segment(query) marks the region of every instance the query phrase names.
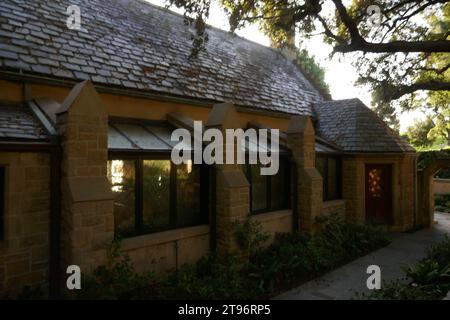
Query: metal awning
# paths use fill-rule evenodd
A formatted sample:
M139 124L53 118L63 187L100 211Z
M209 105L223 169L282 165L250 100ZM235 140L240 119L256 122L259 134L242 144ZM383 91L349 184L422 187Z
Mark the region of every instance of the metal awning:
M316 141L315 146L315 152L317 153L321 153L336 154L341 153L341 151L337 149L325 144L320 142L321 141Z
M171 141L172 132L177 128L167 123L159 123L155 124L141 123L115 122L109 123L108 142L108 149L118 151L143 151L170 152L180 141ZM268 148L261 145L258 140L250 139L246 143L242 142L242 148L247 152L258 152L258 150L267 151ZM183 150L192 151L193 143L184 142ZM279 153L287 153L290 151L280 143L279 148Z
M170 152L177 143L170 140L172 132L175 128L171 126L163 124L154 124L150 125L146 124L122 123L110 123L108 135L108 148L113 150L156 151L165 151Z

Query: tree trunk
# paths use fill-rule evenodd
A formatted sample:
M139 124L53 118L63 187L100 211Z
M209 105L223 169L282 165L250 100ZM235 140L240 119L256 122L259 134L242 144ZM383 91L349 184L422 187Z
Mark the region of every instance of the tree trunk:
M447 139L448 143L447 141L448 146L450 146L450 128L448 129L447 130Z

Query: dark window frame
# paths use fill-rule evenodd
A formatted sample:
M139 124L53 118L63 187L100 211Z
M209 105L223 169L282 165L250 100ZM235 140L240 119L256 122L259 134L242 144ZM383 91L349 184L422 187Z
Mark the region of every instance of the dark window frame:
M127 152L119 151L109 152L108 160L127 160L135 162L135 225L134 232L121 235L122 237L126 238L172 230L191 227L210 223L208 211L209 205L209 169L205 164L200 165L200 192L198 196L200 197L200 207L201 223L189 224L180 226L176 224L177 206L177 166L171 160L171 152L142 152L133 151ZM171 164L169 188L169 212L170 222L167 226L159 228L144 228L143 217L143 194L144 190L143 185L143 164L144 160L168 160Z
M249 207L251 215L255 215L282 210L286 210L291 209L291 175L290 173L292 169L291 161L287 155L280 155L280 161L284 161L286 166L285 173L285 182L287 186L287 192L285 193L285 197L283 205L276 207L272 207L272 197L271 186L273 175L266 175L266 194L267 200L266 207L262 209L253 210L253 204L252 181L251 168L252 164L248 164L248 160L245 165L245 174L248 180L249 184Z
M0 241L4 241L5 239L5 206L6 180L6 167L2 166L0 166Z
M342 160L339 155L323 154L316 154L316 165L318 159L325 159L325 172L323 177L323 202L338 200L342 199ZM334 159L336 162L336 195L337 196L333 197L328 194L329 186L329 162L328 164L329 159Z

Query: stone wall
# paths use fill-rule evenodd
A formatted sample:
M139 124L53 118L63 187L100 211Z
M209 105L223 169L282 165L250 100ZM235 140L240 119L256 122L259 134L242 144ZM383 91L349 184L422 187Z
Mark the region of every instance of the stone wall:
M45 288L48 283L49 240L50 176L50 158L49 154L29 153L0 153L0 166L6 166L5 223L5 240L0 243L0 297L6 293L15 294L21 291L24 285L44 285Z
M345 212L346 214L345 208L346 210L345 204L345 200L338 199L340 200L327 201L322 203L321 214L323 216L337 215L338 216L345 220Z
M185 264L190 264L194 263L209 252L210 246L209 231L209 226L205 225L166 231L154 234L144 235L123 240L121 248L131 259L137 272L153 272L157 276L163 276L166 272L175 270Z
M293 229L293 217L292 210L282 210L260 214L252 215L251 218L259 222L262 228L262 232L267 233L270 237L265 245L272 243L274 239L274 236L278 233L291 233Z
M435 178L433 184L434 195L435 194L450 194L450 179L439 179Z

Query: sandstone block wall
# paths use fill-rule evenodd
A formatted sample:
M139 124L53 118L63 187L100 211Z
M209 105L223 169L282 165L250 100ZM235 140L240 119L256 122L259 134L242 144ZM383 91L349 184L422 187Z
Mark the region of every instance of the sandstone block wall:
M48 284L49 256L49 226L50 194L50 155L42 153L0 153L0 166L6 166L5 223L5 240L0 242L0 297L4 294L17 294L26 285L41 285L45 288Z

